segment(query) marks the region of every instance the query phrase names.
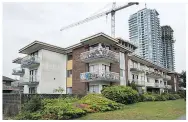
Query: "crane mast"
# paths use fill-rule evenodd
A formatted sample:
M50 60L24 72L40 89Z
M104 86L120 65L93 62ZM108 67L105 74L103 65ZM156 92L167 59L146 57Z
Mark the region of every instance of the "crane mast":
M78 26L79 25L93 20L106 15L111 14L111 36L114 37L115 37L115 12L123 9L133 5L137 5L140 3L136 2L130 2L126 5L120 6L116 8L116 4L117 3L113 2L112 9L110 10L108 10L104 12L98 14L87 18L78 22L72 24L61 28L60 31L61 31L71 28L75 26Z

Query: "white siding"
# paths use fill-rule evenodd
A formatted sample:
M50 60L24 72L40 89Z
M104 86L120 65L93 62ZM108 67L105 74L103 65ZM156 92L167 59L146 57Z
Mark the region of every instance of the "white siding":
M40 66L40 80L37 91L39 93L53 93L53 90L59 87L62 87L64 89L64 93L66 93L66 66L67 56L62 54L57 53L45 50L42 50L42 56Z

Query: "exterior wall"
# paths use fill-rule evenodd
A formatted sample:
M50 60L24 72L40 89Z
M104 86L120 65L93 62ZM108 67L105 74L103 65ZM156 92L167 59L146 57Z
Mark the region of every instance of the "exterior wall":
M38 70L39 70L40 75L40 79L39 84L37 90L38 93L53 93L53 90L59 87L62 87L64 89L64 93L66 93L66 66L67 56L62 54L57 53L45 50L41 50L42 57L41 60L40 66Z
M84 52L88 50L83 47L79 47L81 48L74 49L72 53L73 61L73 66L72 75L73 73L72 80L73 80L72 85L72 93L75 94L86 94L87 92L88 83L82 82L80 80L80 73L87 72L88 70L88 64L84 63L80 60L80 55L83 51Z

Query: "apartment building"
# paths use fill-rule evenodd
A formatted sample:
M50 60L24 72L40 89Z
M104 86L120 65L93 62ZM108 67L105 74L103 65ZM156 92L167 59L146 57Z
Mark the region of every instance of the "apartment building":
M147 92L160 93L165 92L172 91L172 84L170 84L171 77L168 75L169 71L169 70L166 69L155 64L148 60L146 60L140 56L136 55L129 55L128 66L128 74L129 82L135 82L135 84L137 84L139 92L143 92L141 91Z
M162 46L163 54L163 66L168 69L172 71L174 71L175 64L174 49L174 45L175 41L173 37L173 32L174 32L172 28L171 27L166 25L167 26L161 26L162 38L162 44L163 48Z
M162 53L162 46L161 35L161 31L159 17L158 18L159 14L155 9L152 9L144 8L133 14L129 17L129 33L130 41L134 43L138 48L135 51L136 54L148 60L149 60L158 65L163 66Z
M17 63L20 64L20 69L16 72L25 71L20 74L20 78L23 82L22 83L24 86L24 93L52 93L55 88L61 87L65 90L64 93L71 94L100 93L103 87L111 85L122 85L127 86L128 82L134 82L139 86L140 92L142 88L143 90L153 92L158 91L159 93L170 90L173 87L168 84L170 78L167 73L170 71L157 65L149 61L134 54L134 51L137 47L130 42L120 38L113 38L103 33L99 33L80 40L80 42L67 48L63 48L47 44L42 42L36 41L26 46L19 50L19 52L27 55L26 57L13 60L13 63Z

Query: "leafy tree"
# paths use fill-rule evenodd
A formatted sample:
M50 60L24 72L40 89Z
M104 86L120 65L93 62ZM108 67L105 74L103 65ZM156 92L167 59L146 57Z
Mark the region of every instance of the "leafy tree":
M184 79L183 80L183 82L181 82L180 81L179 86L182 87L186 88L186 71L182 71L180 78Z

